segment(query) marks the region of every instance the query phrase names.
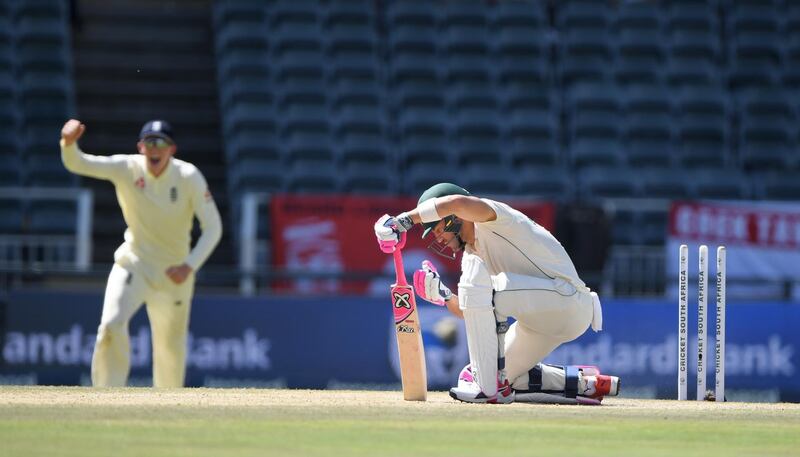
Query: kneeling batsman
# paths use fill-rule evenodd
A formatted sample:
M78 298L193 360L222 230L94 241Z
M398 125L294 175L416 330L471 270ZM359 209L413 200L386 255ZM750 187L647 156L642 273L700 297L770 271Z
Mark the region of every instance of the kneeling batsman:
M423 238L434 233L430 248L437 254L453 261L463 251L457 295L445 285L432 262L426 260L414 278L415 289L423 299L442 306L465 320L470 363L460 374L457 386L449 390L452 397L465 402L486 403L506 403L524 401L597 404L606 395L617 395L619 386L618 378L601 374L597 367L581 366L560 367L540 363L557 346L583 334L590 324L598 332L602 324L602 312L599 299L579 278L569 257L561 245L550 233L523 214L504 203L472 196L465 189L449 183L440 183L426 190L419 199L417 208L393 217L386 214L375 223L375 232L382 251L392 252L399 241L399 234L418 223L424 226ZM508 317L514 317L517 321L508 325Z

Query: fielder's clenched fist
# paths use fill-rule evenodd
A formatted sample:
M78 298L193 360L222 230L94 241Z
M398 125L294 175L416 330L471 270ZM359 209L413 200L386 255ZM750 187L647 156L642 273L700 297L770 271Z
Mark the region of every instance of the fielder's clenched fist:
M68 146L76 142L84 133L86 128L79 120L71 119L66 122L62 128L61 136L64 141L64 146Z

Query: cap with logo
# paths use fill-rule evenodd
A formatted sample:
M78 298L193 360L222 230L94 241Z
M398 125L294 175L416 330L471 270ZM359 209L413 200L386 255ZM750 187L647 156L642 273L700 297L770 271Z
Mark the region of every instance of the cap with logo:
M153 137L163 138L171 143L174 143L172 126L167 121L161 120L151 120L144 124L141 130L139 137L140 140Z

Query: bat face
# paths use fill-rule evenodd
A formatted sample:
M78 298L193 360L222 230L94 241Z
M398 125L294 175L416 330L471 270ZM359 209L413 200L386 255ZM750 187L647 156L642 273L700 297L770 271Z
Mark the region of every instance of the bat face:
M391 294L393 306L393 312L396 325L404 322L412 313L416 307L413 289L411 286L394 286L391 290Z

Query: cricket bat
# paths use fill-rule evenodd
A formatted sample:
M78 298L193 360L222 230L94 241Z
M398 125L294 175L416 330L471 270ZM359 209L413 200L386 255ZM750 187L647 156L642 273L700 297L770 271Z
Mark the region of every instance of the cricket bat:
M427 395L427 377L425 357L420 325L413 288L406 280L401 252L406 240L406 232L401 234L401 240L393 254L396 274L396 282L391 287L391 296L395 325L395 331L399 356L404 401L426 401Z

